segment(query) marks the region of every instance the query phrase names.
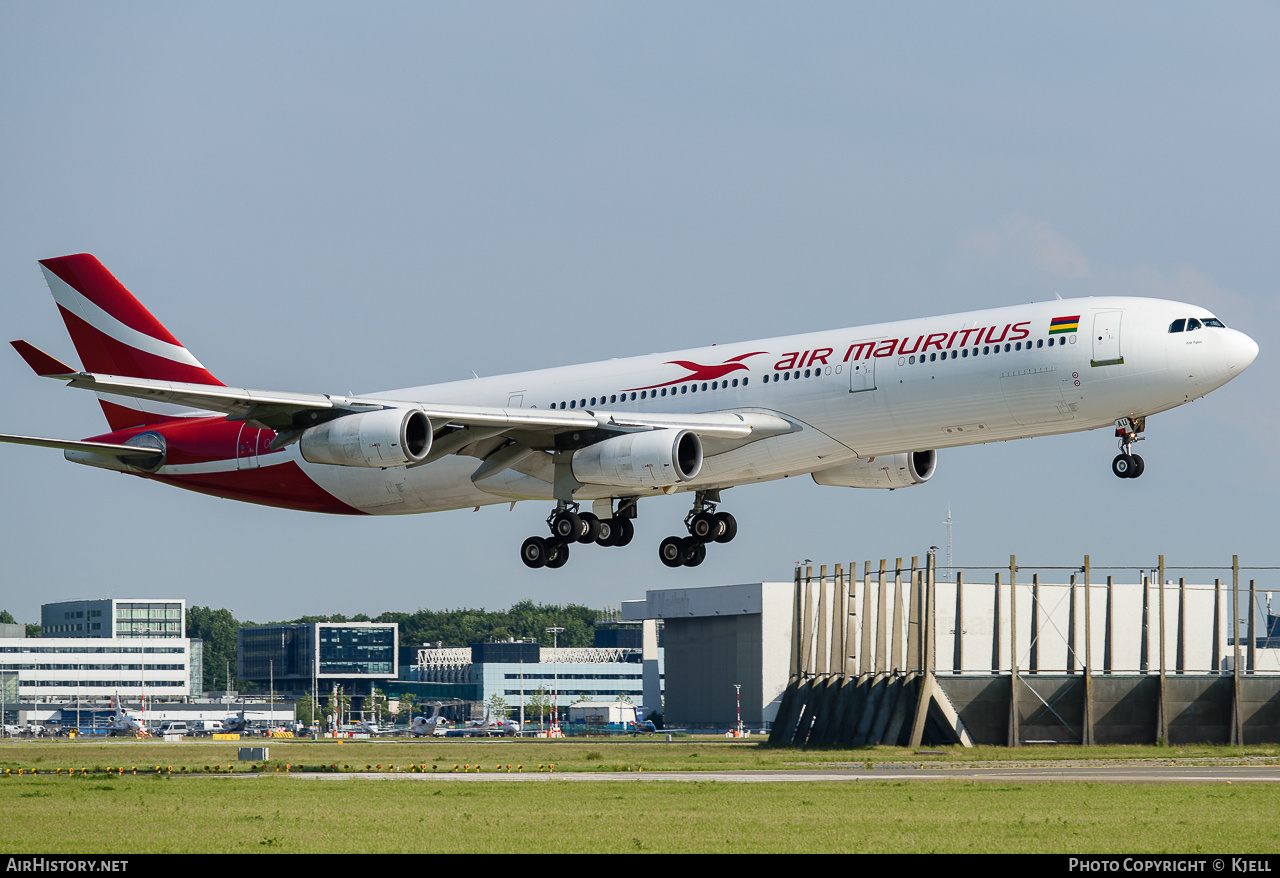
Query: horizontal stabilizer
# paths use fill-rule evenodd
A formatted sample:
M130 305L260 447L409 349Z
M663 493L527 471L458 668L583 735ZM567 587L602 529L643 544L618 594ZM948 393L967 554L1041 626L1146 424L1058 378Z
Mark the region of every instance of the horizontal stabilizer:
M154 454L159 455L161 451L143 446L83 441L63 440L4 434L0 434L0 442L60 449L66 451L78 451L122 457L127 456L135 457Z
M23 340L15 340L11 344L38 376L66 378L80 371L67 365Z

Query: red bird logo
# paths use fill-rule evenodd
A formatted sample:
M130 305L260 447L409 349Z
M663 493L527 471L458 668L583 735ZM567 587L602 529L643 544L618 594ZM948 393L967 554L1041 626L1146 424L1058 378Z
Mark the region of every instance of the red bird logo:
M724 361L720 364L704 365L688 361L668 361L667 365L676 365L688 370L689 374L667 382L641 387L629 388L625 390L648 390L691 381L708 381L718 379L732 372L740 370L749 370L748 366L742 361L755 356L766 354L768 352L753 352L734 357Z

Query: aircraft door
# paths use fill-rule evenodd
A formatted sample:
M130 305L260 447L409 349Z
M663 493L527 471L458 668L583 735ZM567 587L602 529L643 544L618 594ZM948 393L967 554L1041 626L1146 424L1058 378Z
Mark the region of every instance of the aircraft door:
M259 466L257 448L259 430L242 423L237 442L237 469L242 470L257 468Z
M876 340L854 342L852 348L854 355L847 365L850 375L850 393L876 390L875 371L875 358L872 354L876 345Z
M1123 312L1119 310L1099 311L1094 314L1092 343L1093 347L1092 367L1123 364L1121 345L1121 321Z

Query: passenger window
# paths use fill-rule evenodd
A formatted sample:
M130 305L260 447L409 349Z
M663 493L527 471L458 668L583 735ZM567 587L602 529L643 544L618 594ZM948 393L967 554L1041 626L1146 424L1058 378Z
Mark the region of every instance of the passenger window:
M733 379L732 384L733 388L738 386L738 379Z
M984 355L988 355L990 351L990 350L989 346L984 346L982 350L982 351Z
M1173 321L1169 328L1169 333L1174 333L1183 332L1185 327L1186 319L1180 319Z
M570 408L576 408L576 401L570 401Z
M909 364L915 364L917 358L913 355L909 357Z
M1004 352L1009 352L1011 348L1010 344L1006 343L1004 347Z
M796 370L794 374L794 377L798 380L800 377L800 371Z
M789 380L790 378L790 373L783 373L783 380Z
M1040 338L1037 342L1037 348L1042 348L1044 345L1044 340Z
M708 388L708 385L704 382L701 386L701 390L705 392Z

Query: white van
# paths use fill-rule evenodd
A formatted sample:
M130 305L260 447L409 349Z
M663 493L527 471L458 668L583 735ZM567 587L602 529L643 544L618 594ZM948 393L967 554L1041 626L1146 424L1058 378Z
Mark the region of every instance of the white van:
M188 724L184 721L164 721L160 727L160 734L165 735L177 735L184 736L189 733Z

